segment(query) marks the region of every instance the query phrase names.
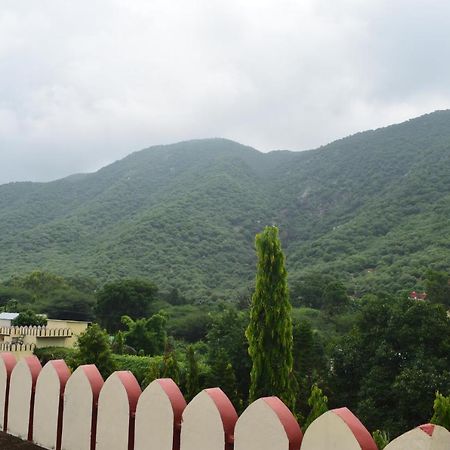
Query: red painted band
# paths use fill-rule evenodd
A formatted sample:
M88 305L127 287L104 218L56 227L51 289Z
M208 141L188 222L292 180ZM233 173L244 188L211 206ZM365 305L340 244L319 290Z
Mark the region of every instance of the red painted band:
M433 424L427 423L429 424L424 424L419 426L420 429L431 437L433 434L435 427L435 425Z
M173 433L173 443L172 450L180 450L180 440L181 428L182 414L187 405L186 401L182 393L176 383L172 379L168 378L163 379L158 379L156 380L160 386L166 394L171 404L173 413L174 420Z
M142 391L136 379L133 374L129 371L118 371L114 373L120 380L124 388L128 398L129 408L129 422L128 445L128 449L133 450L134 448L135 415L136 410L137 402Z
M299 450L302 441L303 435L300 426L292 413L289 409L278 397L273 396L271 397L266 397L261 399L274 411L281 423L285 431L289 441L289 450Z
M234 438L234 430L235 426L238 416L235 409L233 405L229 399L223 391L219 388L211 388L203 390L208 394L215 404L220 414L223 425L225 436L225 450L232 450L233 446Z
M10 383L10 379L12 371L17 362L15 356L11 353L7 352L2 354L1 352L0 357L3 361L6 373L6 384L4 402L4 414L3 429L6 433L7 428L8 414L9 397Z
M33 434L34 407L35 399L35 392L36 382L39 374L42 368L41 364L38 358L34 356L28 356L23 359L28 366L31 377L32 382L30 404L29 419L28 436L28 440L32 442Z
M349 409L344 407L345 408L333 409L332 412L341 418L347 425L353 433L361 448L361 450L378 450L376 445L372 437L368 431L360 421Z

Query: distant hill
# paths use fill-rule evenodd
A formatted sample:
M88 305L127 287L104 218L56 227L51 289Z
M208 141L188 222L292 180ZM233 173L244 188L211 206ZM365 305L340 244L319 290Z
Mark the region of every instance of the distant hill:
M340 278L357 294L373 289L392 291L420 287L426 268L449 270L450 263L450 111L440 111L397 125L357 134L312 151L302 152L277 151L265 154L226 139L196 140L141 150L92 174L78 175L47 183L11 183L0 186L0 277L41 269L65 275L87 275L103 281L126 276L142 276L153 280L163 288L177 287L185 294L198 299L234 296L251 286L255 271L254 235L268 224L278 224L286 253L290 280L295 281L308 272L330 273Z

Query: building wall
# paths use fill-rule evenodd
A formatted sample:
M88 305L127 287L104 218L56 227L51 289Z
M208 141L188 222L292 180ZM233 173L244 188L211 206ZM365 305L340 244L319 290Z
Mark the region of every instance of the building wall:
M2 353L0 357L0 409L4 414L0 421L0 428L11 434L30 440L47 449L66 450L320 450L378 450L371 435L361 422L346 407L328 411L313 422L304 434L292 413L276 396L255 400L239 417L228 397L218 388L204 389L187 405L178 386L170 379L156 379L142 392L134 376L128 371L115 372L104 382L95 365L79 366L72 375L63 360L51 361L42 368L36 357L32 356L16 362L11 354ZM438 425L424 424L391 441L385 450L448 450L450 446L450 432Z
M68 328L72 330L72 337L68 338L67 339L64 346L69 347L73 347L79 335L83 333L87 328L89 326L88 322L66 320L48 319L47 328L51 329L58 328Z
M87 329L89 323L85 322L65 320L49 319L46 327L11 327L8 323L2 331L0 326L0 344L13 344L20 342L26 346L33 346L40 348L54 346L59 346L69 348L73 348L79 335ZM20 356L32 354L32 350L27 349L20 352ZM19 350L17 346L12 351L19 356ZM3 345L0 351L9 350L5 345Z

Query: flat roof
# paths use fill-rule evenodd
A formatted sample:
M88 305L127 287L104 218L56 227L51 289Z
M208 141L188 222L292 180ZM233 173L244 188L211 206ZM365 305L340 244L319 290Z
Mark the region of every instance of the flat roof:
M0 320L13 320L18 317L19 313L15 313L3 312L4 313L0 313Z

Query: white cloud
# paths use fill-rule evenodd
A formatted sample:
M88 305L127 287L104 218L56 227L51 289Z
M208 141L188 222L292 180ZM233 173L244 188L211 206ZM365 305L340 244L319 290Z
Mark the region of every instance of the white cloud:
M16 179L51 179L71 173L95 169L134 150L151 145L198 137L223 136L266 150L277 148L311 148L357 131L398 122L435 109L448 107L450 96L448 85L450 65L446 58L450 45L448 26L450 8L445 1L329 0L247 0L200 0L189 2L182 0L116 0L44 1L3 0L0 15L0 148L0 182Z

